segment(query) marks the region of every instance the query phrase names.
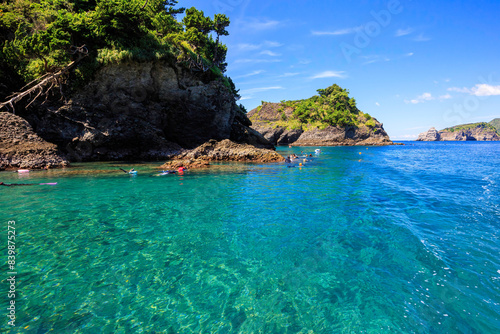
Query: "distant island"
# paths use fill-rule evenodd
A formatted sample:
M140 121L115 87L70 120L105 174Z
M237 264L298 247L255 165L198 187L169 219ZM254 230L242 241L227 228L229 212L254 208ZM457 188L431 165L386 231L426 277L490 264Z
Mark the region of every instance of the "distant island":
M264 102L258 107L250 111L247 115L252 122L252 128L260 133L274 145L314 146L367 145L388 145L392 143L380 122L367 113L360 111L357 107L355 99L350 97L348 91L335 84L325 89L319 89L318 94L305 100L287 101L281 101L280 103Z
M438 131L433 127L426 132L421 133L416 141L500 141L500 118L496 118L488 123L484 122L465 124L451 127Z

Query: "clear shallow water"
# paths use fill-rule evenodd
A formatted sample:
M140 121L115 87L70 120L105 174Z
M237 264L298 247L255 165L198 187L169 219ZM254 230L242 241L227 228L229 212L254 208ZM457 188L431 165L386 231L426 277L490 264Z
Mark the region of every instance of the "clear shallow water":
M183 176L171 175L154 178L154 165L137 166L140 175L132 178L116 169L117 164L83 164L74 169L31 173L27 177L5 172L0 173L0 180L7 183L58 182L58 186L0 187L1 223L5 232L8 219L17 221L17 266L16 329L7 326L7 317L0 323L2 332L23 333L384 333L498 333L500 329L500 145L496 143L417 143L413 145L375 148L355 147L322 148L323 153L303 168L287 168L282 164L261 165L237 164L204 171L190 171ZM7 265L2 265L2 310L7 308ZM279 148L280 153L313 152L313 148ZM2 244L2 256L6 259L6 244Z

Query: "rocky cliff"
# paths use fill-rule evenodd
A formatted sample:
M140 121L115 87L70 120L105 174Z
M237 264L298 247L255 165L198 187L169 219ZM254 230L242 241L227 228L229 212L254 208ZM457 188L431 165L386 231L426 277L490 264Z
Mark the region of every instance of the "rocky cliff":
M339 126L322 126L318 127L310 124L301 123L294 120L294 108L285 106L281 103L266 103L258 108L254 109L247 114L252 122L252 128L259 132L268 140L275 145L314 146L331 146L374 145L388 145L392 144L391 140L383 128L383 125L374 118L362 113L357 115L357 125Z
M60 167L65 166L69 163L61 157L57 149L56 145L47 142L39 137L33 130L27 121L18 116L5 112L0 112L0 169L17 168L23 168Z
M444 129L438 132L434 127L426 132L420 134L417 141L500 141L500 135L495 127L489 123L482 122L480 123L476 123L460 125Z
M38 136L58 147L64 156L73 161L120 160L164 160L180 152L181 148L194 148L212 139L219 140L230 139L236 142L250 144L263 148L275 148L263 136L249 127L250 121L236 104L233 94L221 78L215 80L212 73L194 72L165 61L121 63L104 67L96 75L94 80L72 95L68 102L50 102L43 105L35 104L27 110L21 111L20 115L29 122Z

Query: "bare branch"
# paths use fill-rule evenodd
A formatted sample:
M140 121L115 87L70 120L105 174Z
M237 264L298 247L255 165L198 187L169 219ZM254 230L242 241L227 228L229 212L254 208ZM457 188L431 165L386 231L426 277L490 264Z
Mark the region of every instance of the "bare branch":
M31 94L37 90L41 90L32 101L28 105L28 106L32 104L41 94L43 90L47 85L51 84L50 88L45 92L46 98L44 102L47 100L49 91L53 88L55 83L60 83L60 77L65 74L75 66L81 60L88 55L88 52L84 44L84 46L74 49L77 50L73 53L78 53L78 59L72 62L62 69L55 73L48 73L38 79L33 81L24 87L22 88L29 86L35 82L39 81L39 83L25 91L14 94L12 98L5 102L0 104L0 110L4 108L8 105L12 107L13 113L15 114L14 104L21 100L25 97ZM62 93L62 87L61 90Z

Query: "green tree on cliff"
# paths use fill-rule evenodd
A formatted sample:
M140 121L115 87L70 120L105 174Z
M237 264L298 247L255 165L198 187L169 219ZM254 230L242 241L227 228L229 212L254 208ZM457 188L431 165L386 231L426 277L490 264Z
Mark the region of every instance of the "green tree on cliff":
M324 89L317 89L318 95L305 100L296 101L292 104L284 102L284 106L290 106L294 109L293 116L301 122L305 124L318 123L334 126L345 126L356 125L357 117L360 112L356 105L355 98L350 98L348 90L342 88L336 84Z
M74 48L85 45L89 52L89 58L76 70L81 76L89 75L100 64L132 59L137 60L150 60L162 57L183 61L189 67L189 58L202 59L206 68L213 68L212 72L221 75L225 70L225 60L227 48L219 42L219 37L227 35L228 18L224 15L215 15L213 20L195 8L185 9L176 7L178 1L173 0L5 0L0 5L0 93L2 98L14 89L18 89L26 83L47 73L52 73L62 68L75 59ZM176 20L176 14L187 13L182 21Z

